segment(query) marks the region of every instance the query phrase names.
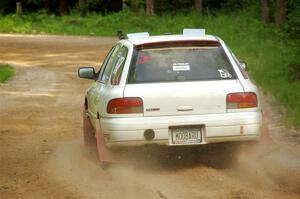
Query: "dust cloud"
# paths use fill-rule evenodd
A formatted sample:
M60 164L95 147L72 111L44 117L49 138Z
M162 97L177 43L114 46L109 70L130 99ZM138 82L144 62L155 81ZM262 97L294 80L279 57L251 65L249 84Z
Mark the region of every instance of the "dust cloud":
M299 159L283 149L276 147L275 143L251 144L213 145L207 146L178 148L157 146L159 145L129 148L122 148L117 151L121 154L120 162L112 164L106 169L100 167L96 148L85 148L80 138L57 148L49 163L45 165L50 176L62 183L73 187L85 197L90 198L187 198L213 198L217 197L226 198L240 197L245 198L270 198L274 197L293 198L299 194Z

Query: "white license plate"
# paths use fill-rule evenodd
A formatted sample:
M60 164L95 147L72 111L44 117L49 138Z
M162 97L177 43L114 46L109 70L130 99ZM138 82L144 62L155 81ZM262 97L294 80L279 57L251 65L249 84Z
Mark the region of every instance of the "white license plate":
M171 127L172 139L172 143L175 144L182 145L197 144L201 143L202 139L202 135L201 132L202 128L198 127L190 128L192 127L173 127L172 129Z

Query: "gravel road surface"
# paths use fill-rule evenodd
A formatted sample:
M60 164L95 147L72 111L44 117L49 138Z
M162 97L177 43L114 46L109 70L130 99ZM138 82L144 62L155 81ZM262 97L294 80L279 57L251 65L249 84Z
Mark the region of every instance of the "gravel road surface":
M269 100L264 96L264 108L268 113L268 123L270 139L251 147L247 146L235 147L233 153L228 153L217 147L205 147L189 148L174 152L160 147L141 147L122 152L124 161L110 167L106 170L101 169L94 149L84 149L82 138L82 109L85 89L93 82L77 78L77 70L79 66L93 65L98 69L105 55L116 40L115 38L62 36L40 36L0 34L0 63L8 63L16 68L16 75L8 82L0 86L0 199L21 198L66 198L70 199L89 198L155 198L159 199L208 198L300 198L300 130L286 129L280 122L282 117L278 108L270 105Z

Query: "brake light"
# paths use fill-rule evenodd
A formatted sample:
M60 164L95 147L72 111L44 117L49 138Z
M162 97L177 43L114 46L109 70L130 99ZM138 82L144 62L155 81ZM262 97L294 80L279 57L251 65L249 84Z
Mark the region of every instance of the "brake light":
M244 93L231 93L227 95L227 109L231 109L248 108L252 108L257 107L257 97L255 93L251 92L246 92Z
M143 102L141 98L129 97L131 98L118 98L110 100L107 106L107 113L112 114L128 114L139 113L143 113Z

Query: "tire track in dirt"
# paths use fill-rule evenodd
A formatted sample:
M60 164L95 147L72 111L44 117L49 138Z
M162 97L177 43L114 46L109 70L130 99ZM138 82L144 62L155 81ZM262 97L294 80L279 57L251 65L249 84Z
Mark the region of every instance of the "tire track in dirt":
M270 111L270 122L269 126L271 139L267 146L258 145L252 148L245 146L237 148L238 155L232 156L221 148L210 147L188 148L183 150L171 151L164 148L143 147L121 151L124 161L104 171L98 165L96 150L87 150L83 148L81 133L82 125L81 114L84 92L91 82L77 78L77 68L82 65L97 65L103 58L116 39L109 38L49 36L0 35L0 62L14 64L17 70L17 75L5 85L0 86L0 198L134 198L289 198L300 198L300 164L299 131L287 129L280 124L280 114L271 108L268 101L263 106Z

